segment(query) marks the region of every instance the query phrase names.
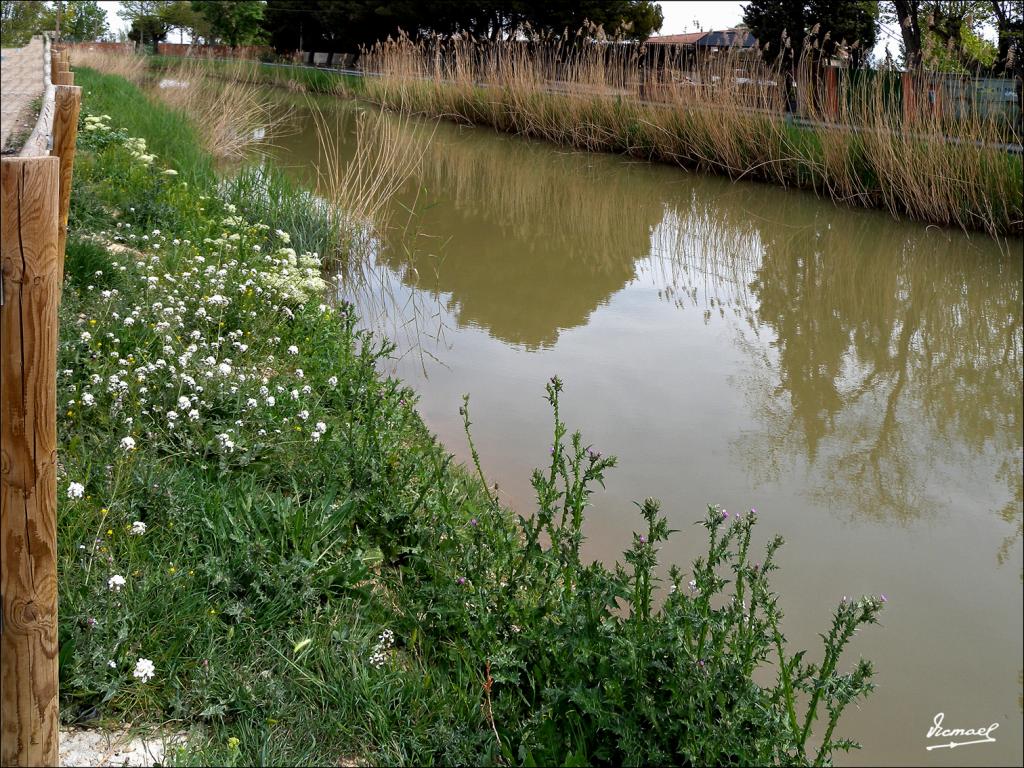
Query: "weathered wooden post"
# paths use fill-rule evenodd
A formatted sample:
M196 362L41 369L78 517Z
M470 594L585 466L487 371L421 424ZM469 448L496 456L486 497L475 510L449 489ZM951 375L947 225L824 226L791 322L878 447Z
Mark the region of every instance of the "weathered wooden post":
M56 387L57 311L60 295L59 267L60 161L59 157L19 157L0 160L0 265L2 269L2 305L0 309L0 510L0 588L2 608L0 631L0 764L14 766L56 765L58 760L58 651L56 538Z
M903 72L901 75L901 93L904 125L909 125L917 122L918 112L916 91L918 83L914 73L910 72Z
M825 112L828 119L834 121L838 119L839 108L838 93L838 69L833 66L827 66L825 70Z
M61 86L74 86L74 72L61 70L54 74L53 79L54 85Z
M53 143L51 155L58 157L60 161L59 210L58 233L58 284L62 284L73 168L78 129L78 121L81 103L81 87L70 85L58 85L55 90L55 104L53 126Z

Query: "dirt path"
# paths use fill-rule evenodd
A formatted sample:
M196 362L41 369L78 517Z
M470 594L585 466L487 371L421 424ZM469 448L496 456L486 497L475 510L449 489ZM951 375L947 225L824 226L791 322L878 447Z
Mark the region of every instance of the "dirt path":
M22 116L30 113L31 102L42 96L44 88L44 45L41 37L35 36L25 47L14 49L3 49L0 53L1 58L0 63L0 148L6 149L10 138L19 136L26 127L31 131L32 125L25 126L21 124L26 118Z

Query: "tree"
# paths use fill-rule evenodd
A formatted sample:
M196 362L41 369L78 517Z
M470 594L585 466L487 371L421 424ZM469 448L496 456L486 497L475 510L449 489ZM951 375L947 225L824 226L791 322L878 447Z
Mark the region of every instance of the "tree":
M61 5L61 39L72 42L81 42L98 40L109 32L105 12L98 4L97 0L78 0L74 2L59 2L54 5Z
M32 35L39 33L45 28L45 18L46 6L42 0L0 0L0 44L4 47L19 47L27 43Z
M899 22L901 30L904 64L909 70L922 66L935 70L965 72L998 67L1000 60L997 48L983 38L982 31L987 24L999 22L999 13L1006 10L1007 25L1014 16L1014 2L1002 3L985 0L894 0L891 4L885 4L882 10L882 20ZM1007 55L1013 35L1008 29ZM1015 7L1021 8L1018 0ZM1018 9L1016 18L1021 17Z
M518 0L468 0L464 2L400 0L382 3L377 0L268 0L264 26L276 50L293 50L301 47L306 50L354 51L402 32L414 37L427 35L468 33L478 39L506 39L527 30L532 37L560 35L567 30L572 34L587 24L593 29L600 26L607 35L642 40L661 27L662 15L659 5L648 0L633 0L574 2L555 0L543 4Z
M1024 77L1024 7L1019 0L992 0L993 16L997 29L998 38L996 59L993 67L996 73L1019 78Z
M762 55L770 62L777 62L782 57L781 66L788 71L792 70L801 54L807 26L807 14L806 3L783 0L752 0L744 8L743 21L762 48Z
M570 35L590 24L591 29L600 27L607 36L644 40L653 32L661 28L663 16L660 6L652 2L591 0L582 2L567 2L563 0L553 0L545 3L510 3L516 17L529 25L539 35L558 35L568 31ZM487 5L504 5L499 2Z
M878 21L878 2L840 0L809 0L806 5L807 24L811 29L818 28L818 32L813 38L823 56L829 59L839 55L844 46L849 67L858 68L873 48L877 37Z
M248 45L260 42L263 38L262 21L266 5L262 0L192 0L192 8L206 19L210 26L212 34L228 43L233 48L242 45Z
M180 39L186 31L191 41L196 43L200 38L207 39L210 34L210 26L206 18L194 9L190 0L174 0L160 11L161 18L166 22L171 29L179 30L179 43L184 41Z
M921 19L920 8L923 0L893 0L895 15L900 27L903 44L903 55L905 66L910 69L917 68L921 64L922 42ZM882 20L886 20L884 14Z
M799 3L788 0L752 0L744 9L744 22L758 41L767 60L775 62L780 54L785 55L784 68L790 71L804 53L805 46L812 45L816 55L829 59L838 56L843 45L851 67L860 66L873 46L877 35L878 2L839 0L805 0Z
M153 43L165 40L171 27L164 17L167 7L171 5L171 0L121 0L121 6L117 13L119 17L131 24L128 35L129 39L144 45L148 42Z

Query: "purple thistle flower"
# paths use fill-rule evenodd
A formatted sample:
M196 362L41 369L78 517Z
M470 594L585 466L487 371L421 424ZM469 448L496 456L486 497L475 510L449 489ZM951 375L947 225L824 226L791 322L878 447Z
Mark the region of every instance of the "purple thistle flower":
M461 576L457 579L457 583L460 585L464 585L466 582L466 578Z
M887 598L885 594L881 594L880 597L881 602L885 603L886 601L887 603Z
M645 544L647 543L647 537L644 535L640 535L639 538L640 543Z
M478 521L475 517L470 520L470 525L474 527L478 526Z
M729 516L729 514L727 510L723 509L722 512L722 518L726 520Z

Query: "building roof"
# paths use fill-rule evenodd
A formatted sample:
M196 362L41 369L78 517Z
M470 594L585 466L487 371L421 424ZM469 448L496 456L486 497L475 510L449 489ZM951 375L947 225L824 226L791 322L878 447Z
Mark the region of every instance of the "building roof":
M691 46L700 47L725 47L738 46L744 48L757 47L757 39L746 29L741 27L730 29L648 37L646 44Z
M707 33L705 32L689 33L648 37L646 41L649 44L674 45L690 45L694 44Z
M731 28L731 29L711 31L702 37L696 44L702 46L726 47L737 46L744 48L749 48L757 46L757 40L747 29L741 28Z

